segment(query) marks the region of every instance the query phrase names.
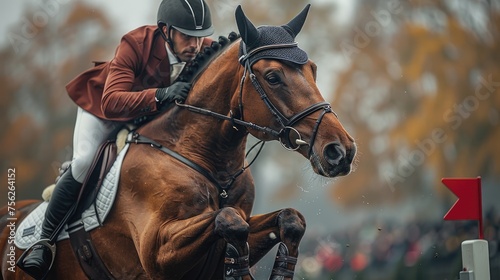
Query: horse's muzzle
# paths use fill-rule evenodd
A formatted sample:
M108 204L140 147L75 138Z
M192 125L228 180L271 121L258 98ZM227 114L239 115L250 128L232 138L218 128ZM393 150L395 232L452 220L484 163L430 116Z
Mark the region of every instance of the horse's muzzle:
M351 171L351 167L354 157L356 153L356 146L353 142L348 148L339 141L333 141L325 146L323 150L323 156L326 162L330 165L328 169L328 176L338 176L347 175Z

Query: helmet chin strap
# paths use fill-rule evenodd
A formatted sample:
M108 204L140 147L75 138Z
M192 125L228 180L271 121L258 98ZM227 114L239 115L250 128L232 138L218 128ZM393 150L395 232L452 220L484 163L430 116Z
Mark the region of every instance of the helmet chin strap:
M163 26L161 29L161 34L163 38L167 43L169 48L173 55L177 58L178 62L181 61L182 61L179 57L175 51L174 44L174 43L171 39L171 32L173 28L172 26L168 26L167 28L167 32L168 36L167 37L164 31L163 33Z

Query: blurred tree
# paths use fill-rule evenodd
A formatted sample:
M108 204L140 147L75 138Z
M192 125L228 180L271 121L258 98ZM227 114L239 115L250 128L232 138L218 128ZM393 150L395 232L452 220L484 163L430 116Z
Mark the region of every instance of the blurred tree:
M39 198L43 188L52 183L57 175L57 169L62 161L72 159L72 135L75 117L76 107L66 94L65 85L80 72L92 66L91 60L109 59L112 51L110 46L115 45L112 34L112 26L104 14L96 8L79 2L64 6L58 4L49 7L47 3L41 6L28 8L18 25L11 28L8 35L11 44L3 47L0 51L1 64L0 81L2 85L0 119L2 129L0 133L0 150L2 170L12 167L16 169L17 199L30 198Z
M432 197L436 193L438 198L452 200L457 199L438 182L441 177L469 177L498 178L500 173L500 150L497 146L500 138L500 69L499 65L500 23L500 1L449 1L445 2L423 1L400 2L396 1L362 1L350 33L345 34L338 46L350 65L341 75L339 84L335 91L334 107L341 117L341 121L354 129L351 133L355 136L359 146L360 155L357 170L351 175L338 181L339 187L332 188L332 197L342 196L346 206L358 206L362 203L361 194L369 197L372 204L389 203L422 196Z

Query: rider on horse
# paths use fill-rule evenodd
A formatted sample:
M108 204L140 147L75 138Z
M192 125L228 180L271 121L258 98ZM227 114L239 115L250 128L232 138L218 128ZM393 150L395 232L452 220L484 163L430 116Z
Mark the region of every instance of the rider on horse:
M163 0L158 9L157 26L146 26L140 27L124 35L112 60L95 66L75 78L66 87L69 95L78 107L73 143L74 147L72 164L57 183L48 206L42 228L41 239L52 245L56 238L51 238L64 217L76 200L99 146L109 138L116 128L131 120L156 113L175 100L182 101L187 97L191 84L183 82L174 82L186 63L190 62L204 46L209 46L213 40L204 37L214 34L209 7L204 1L187 0L183 1L173 0ZM46 245L39 244L34 246L31 252L19 266L29 274L37 279L42 278L50 268L52 253Z

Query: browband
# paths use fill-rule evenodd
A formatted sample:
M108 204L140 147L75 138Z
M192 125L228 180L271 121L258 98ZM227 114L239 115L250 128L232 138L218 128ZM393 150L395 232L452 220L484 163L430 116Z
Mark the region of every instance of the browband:
M243 41L241 43L243 44L242 47L245 54L244 54L237 60L242 64L249 58L255 54L261 51L269 49L291 48L299 46L297 42L289 43L277 44L261 46L254 49L247 53L246 52L246 46Z

